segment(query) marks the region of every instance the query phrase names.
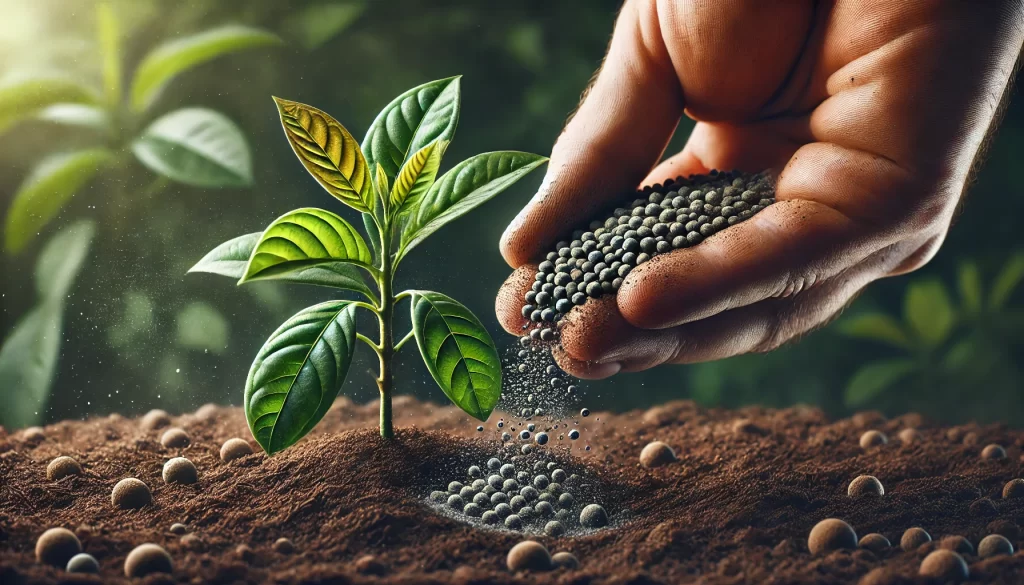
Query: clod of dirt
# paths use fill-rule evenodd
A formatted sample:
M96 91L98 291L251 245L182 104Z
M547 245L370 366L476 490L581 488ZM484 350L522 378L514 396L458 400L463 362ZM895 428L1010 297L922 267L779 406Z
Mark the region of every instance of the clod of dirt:
M197 420L210 420L216 417L219 408L216 404L210 403L205 403L197 409L194 415Z
M190 445L191 442L190 437L187 432L180 428L175 427L167 430L162 435L160 441L163 447L170 449L177 449L184 448Z
M167 461L163 467L162 476L165 483L192 484L198 482L198 472L195 466L189 459L182 457L176 457Z
M841 549L853 549L857 547L858 541L855 531L849 524L842 520L834 518L830 518L821 521L815 525L809 533L808 542L808 547L811 553L816 555Z
M922 528L918 527L913 527L906 530L902 536L900 542L901 549L908 552L918 549L919 547L932 541L930 534Z
M186 534L179 539L179 544L187 550L198 551L204 547L202 541L196 534Z
M75 573L94 574L99 573L99 563L92 555L85 553L80 553L73 556L67 563L65 570L68 573Z
M891 548L891 543L884 535L877 533L869 533L861 538L858 544L859 548L867 549L877 554L879 554Z
M597 504L589 504L583 508L580 514L580 523L583 527L590 528L600 528L608 525L608 517L607 513L603 507Z
M982 558L987 558L1000 555L1010 555L1014 553L1014 548L1011 542L1004 536L997 534L990 534L981 540L978 546L978 555Z
M671 447L665 443L660 441L654 441L646 445L642 450L640 454L640 461L641 465L647 468L654 468L663 466L676 461L677 458L675 453Z
M22 441L32 444L37 444L46 440L46 436L44 431L41 427L35 426L24 428L21 434Z
M868 475L861 475L854 479L848 486L848 496L855 497L871 496L878 497L884 495L884 487L876 477Z
M75 459L69 456L61 456L54 459L47 465L46 472L47 481L56 481L71 475L80 475L82 472L82 467Z
M170 416L166 411L159 409L153 409L143 416L140 422L140 427L144 430L151 431L171 425L171 420Z
M734 421L731 428L734 433L738 435L760 435L765 433L764 429L758 426L752 421L749 419L744 418L742 419L738 419Z
M937 549L927 555L920 565L919 574L924 577L939 580L944 583L952 582L959 583L969 578L969 569L964 559L958 553L944 549Z
M169 531L173 534L178 535L182 535L186 534L187 530L186 524L179 523L175 523L171 525Z
M124 575L129 578L138 578L157 573L173 573L173 563L169 554L161 546L151 543L145 543L134 548L125 559L124 568Z
M898 439L905 444L911 444L915 442L920 439L920 433L914 428L903 428L898 434Z
M1019 498L1024 497L1024 479L1016 478L1007 482L1004 486L1002 492L1002 497L1005 499Z
M1001 460L1006 459L1007 455L1006 451L1001 445L995 444L989 444L982 450L981 455L982 459L987 460Z
M998 512L993 501L988 498L982 498L977 500L970 505L969 510L972 515L976 517L986 517L995 516Z
M372 555L365 555L356 560L354 567L357 572L366 575L384 576L388 571L387 566L376 557Z
M547 548L543 545L535 541L524 541L515 545L508 553L506 563L509 570L514 572L523 571L547 571L552 569L552 558Z
M560 522L556 520L554 520L547 523L544 528L544 532L549 536L554 537L558 537L564 535L565 531L564 525Z
M569 570L576 570L579 566L579 562L576 556L569 552L562 551L554 554L551 558L553 566L557 568L561 568Z
M117 508L126 510L131 509L139 509L152 503L152 495L148 486L143 482L136 478L125 478L118 482L114 487L111 494L111 502Z
M862 434L859 440L860 446L865 449L882 446L888 443L888 439L886 435L880 431L876 430L869 430Z
M974 554L974 546L965 537L958 535L952 535L944 538L939 541L938 547L947 550L951 550L960 554Z
M276 540L272 546L272 549L279 554L290 555L295 552L294 544L287 538L282 537Z
M245 544L241 544L235 547L234 553L237 557L247 563L252 563L255 559L255 553L252 548Z
M245 456L253 454L253 450L248 442L239 438L233 438L226 441L222 446L220 452L220 458L225 462L231 462Z
M64 568L72 557L82 551L81 543L74 533L64 528L49 528L37 540L35 548L36 561L41 564L49 565L60 568Z

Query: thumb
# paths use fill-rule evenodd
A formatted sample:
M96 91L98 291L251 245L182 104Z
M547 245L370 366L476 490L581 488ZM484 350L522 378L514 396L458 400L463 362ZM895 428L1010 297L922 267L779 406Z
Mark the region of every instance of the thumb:
M574 228L579 228L623 194L636 188L659 160L683 112L682 90L661 36L655 3L629 0L620 13L605 61L579 109L555 144L545 178L538 192L506 230L501 239L501 252L506 261L514 268L536 259L542 251Z

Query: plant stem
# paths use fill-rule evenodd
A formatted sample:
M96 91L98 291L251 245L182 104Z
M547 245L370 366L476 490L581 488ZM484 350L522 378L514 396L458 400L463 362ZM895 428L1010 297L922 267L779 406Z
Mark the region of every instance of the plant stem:
M391 439L394 435L392 419L392 377L391 362L395 351L392 332L395 300L392 289L392 276L393 269L390 246L390 226L386 220L381 233L381 270L377 280L381 302L379 314L380 334L379 351L380 372L377 381L380 394L380 436L385 439Z

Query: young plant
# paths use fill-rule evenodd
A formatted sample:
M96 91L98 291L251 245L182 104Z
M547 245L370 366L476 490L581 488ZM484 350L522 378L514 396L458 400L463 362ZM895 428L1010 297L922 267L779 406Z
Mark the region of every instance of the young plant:
M302 164L325 190L346 205L360 212L369 242L344 218L323 209L305 208L292 211L272 222L263 232L244 235L219 245L190 270L236 277L239 284L261 280L279 280L332 287L360 294L364 300L333 300L304 309L280 326L268 339L252 364L246 383L244 401L250 432L269 455L291 446L311 430L329 409L348 373L357 339L369 346L379 359L380 435L392 438L392 362L396 352L414 338L430 374L450 400L476 419L486 420L501 396L500 358L489 334L477 317L455 300L437 292L419 290L393 291L394 272L408 252L437 230L498 194L547 160L539 155L508 151L480 154L463 161L437 179L441 158L456 129L460 108L460 80L455 77L430 82L403 93L385 107L370 127L361 146L333 117L311 106L274 97L287 138ZM393 329L396 305L405 299L410 303L412 330L395 343ZM356 331L356 310L372 312L379 325L376 341Z

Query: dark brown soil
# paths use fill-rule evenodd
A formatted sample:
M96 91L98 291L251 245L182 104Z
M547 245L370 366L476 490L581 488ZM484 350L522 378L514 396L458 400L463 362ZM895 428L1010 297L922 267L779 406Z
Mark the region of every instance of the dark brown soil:
M311 438L271 459L259 453L225 465L217 452L224 439L249 436L239 409L223 408L173 418L191 434L193 445L180 451L198 466L201 480L194 486L166 486L159 477L163 462L180 452L161 447L158 431L143 431L136 420L112 417L46 426L46 440L33 446L18 432L0 435L0 583L120 582L125 557L136 544L153 541L167 548L175 562L174 576L151 576L148 582L235 583L599 583L808 584L853 583L880 566L864 583L916 583L918 564L935 543L905 554L897 548L879 556L866 550L840 551L816 558L808 553L805 537L817 521L831 516L847 520L860 535L879 531L896 545L906 527L923 526L935 539L959 533L976 545L987 533L1000 532L1020 546L1024 499L1002 500L1003 483L1022 474L1021 455L1024 433L993 426L939 428L911 415L890 421L869 413L832 423L814 409L708 411L683 402L620 415L593 413L586 423L594 449L578 461L608 484L604 504L622 521L616 527L581 537L537 538L553 552L567 550L579 557L581 568L534 575L514 575L505 568L506 552L521 539L512 533L479 529L433 513L423 500L430 490L459 477L456 471L495 452L459 412L403 399L394 407L402 427L396 440L385 444L374 433L375 405L359 406L341 398ZM34 563L34 543L43 530L57 525L74 530L103 567L100 577L75 576ZM1018 554L985 560L967 554L973 583L1022 583L1024 556ZM113 484L130 475L145 481L153 490L154 504L136 512L113 509L109 498ZM665 440L679 454L679 461L650 471L639 467L638 454L647 441ZM845 495L848 482L860 474L876 475L887 489L884 498L855 500ZM45 465L58 455L72 455L82 463L86 474L47 482ZM890 444L866 451L857 444L862 431L872 428L888 433ZM987 443L1002 443L1010 456L1000 461L981 460L980 452ZM909 426L920 428L919 442L903 445L896 433ZM273 542L287 536L296 546L292 555L273 552ZM183 540L168 530L174 522L184 522L196 537ZM247 561L234 551L243 543L255 553Z

